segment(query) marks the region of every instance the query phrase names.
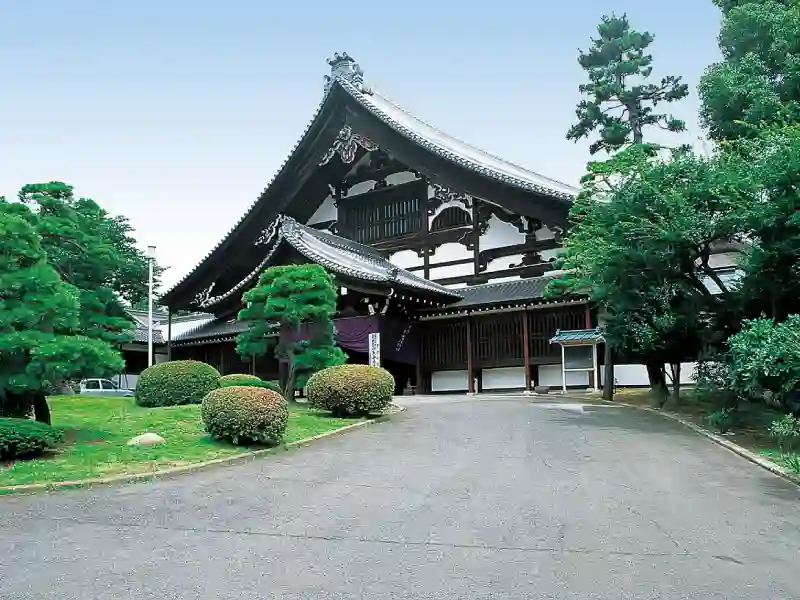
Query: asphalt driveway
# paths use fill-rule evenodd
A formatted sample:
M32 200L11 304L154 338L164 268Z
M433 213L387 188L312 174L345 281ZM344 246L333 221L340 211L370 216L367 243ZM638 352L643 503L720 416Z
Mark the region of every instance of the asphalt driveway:
M0 497L0 599L8 600L134 599L437 599L634 599L771 600L800 598L800 502L799 489L668 420L632 409L612 407L587 408L510 399L478 400L456 397L418 402L389 423L378 424L298 450L250 463L148 484L24 497Z

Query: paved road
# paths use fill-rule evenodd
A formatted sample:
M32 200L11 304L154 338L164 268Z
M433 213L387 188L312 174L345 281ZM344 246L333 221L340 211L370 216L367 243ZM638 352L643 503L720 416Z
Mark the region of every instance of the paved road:
M26 497L0 497L0 596L1 600L143 599L394 599L634 599L770 600L800 598L797 557L800 553L800 495L795 487L665 419L625 408L601 407L585 410L517 400L452 399L421 402L393 420L261 461L150 484Z

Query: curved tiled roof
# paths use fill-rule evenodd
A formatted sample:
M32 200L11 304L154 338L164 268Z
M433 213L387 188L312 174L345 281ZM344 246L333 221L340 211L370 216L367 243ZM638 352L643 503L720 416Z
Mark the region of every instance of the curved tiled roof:
M271 238L271 246L257 269L252 272L241 282L223 294L210 298L202 308L208 308L217 304L241 291L257 276L258 272L269 265L269 261L276 253L281 243L285 242L306 258L324 267L333 273L366 281L373 281L391 286L395 285L418 290L433 292L454 300L462 297L460 290L451 289L417 276L393 264L379 252L372 248L335 235L302 225L290 217L283 215L276 220Z
M541 194L571 201L579 191L575 187L544 176L489 153L445 133L400 107L385 97L373 91L362 90L345 79L336 79L338 83L353 97L368 110L392 129L435 154L469 169L517 187Z
M167 301L173 293L185 294L186 290L175 292L190 281L205 263L221 252L225 243L232 239L248 218L265 198L269 189L283 176L292 177L287 167L301 147L306 147L314 141L313 131L328 108L333 108L341 98L349 98L396 132L437 156L487 177L527 191L557 199L568 205L577 192L575 188L563 183L546 177L484 151L445 133L401 108L386 98L363 87L360 77L354 78L345 72L336 72L330 79L322 99L303 132L271 179L262 193L251 205L247 211L234 225L220 242L216 244L190 272L173 286L164 296ZM327 103L336 94L337 102Z

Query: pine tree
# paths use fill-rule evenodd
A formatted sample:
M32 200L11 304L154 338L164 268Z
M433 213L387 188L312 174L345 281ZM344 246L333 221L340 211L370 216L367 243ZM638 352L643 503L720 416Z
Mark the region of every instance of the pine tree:
M647 162L647 158L654 155L658 145L645 142L645 129L654 126L673 132L685 131L685 123L667 114L654 112L657 104L674 102L688 96L688 86L675 76L664 77L659 84L648 83L653 67L653 56L646 51L654 40L652 33L635 31L631 28L626 15L602 17L597 29L599 37L591 40L591 47L587 52L579 51L578 61L589 77L589 82L578 89L586 96L576 107L577 122L567 132L567 139L577 141L596 132L600 135L590 146L590 153L619 153L607 162L591 162L583 179L584 188L570 213L573 229L580 228L584 219L592 219L592 212L587 207L598 200L598 196L613 194L613 182L627 175L615 171L625 171ZM612 398L614 374L611 336L607 327L604 361L603 394L608 401ZM579 264L590 265L591 256L581 255L583 244L570 244L570 236L567 240L563 264L580 271ZM608 294L593 296L602 310L607 324L620 320L621 302L611 302ZM662 362L647 365L653 389L666 389ZM569 274L560 285L556 284L550 289L567 289L576 285ZM617 349L621 349L621 341L617 340Z
M57 385L67 379L94 376L105 376L123 369L122 358L107 343L74 334L79 328L79 292L75 287L64 282L54 268L49 265L39 237L19 206L10 205L0 201L0 415L25 416L34 408L37 419L48 423L50 419L45 394L47 383Z
M148 260L136 246L136 240L131 236L132 228L124 217L110 215L90 198L75 198L72 187L60 182L25 185L18 194L19 203L31 209L27 215L39 235L50 265L54 267L63 280L77 287L80 302L79 331L90 338L104 340L112 344L119 344L130 340L135 325L125 311L124 303L134 304L147 296ZM156 278L163 269L156 268Z
M307 380L313 373L321 369L346 362L346 354L335 345L332 317L336 314L336 289L331 276L323 267L314 264L271 267L262 273L256 286L247 292L243 299L246 307L239 311L238 319L248 322L248 330L239 335L237 342L237 352L244 357L254 357L263 356L273 347L276 358L287 361L290 367L287 379L283 384L283 392L286 399L292 401L296 387L304 387ZM277 332L278 338L276 346L272 341ZM301 334L301 326L306 330L307 336Z
M598 131L600 137L590 145L590 153L615 152L632 143L644 143L644 129L649 126L656 126L672 132L685 131L685 123L667 114L654 112L659 103L676 101L688 96L688 86L681 83L681 77L667 76L658 84L646 83L652 72L653 56L645 53L655 38L651 33L632 30L626 15L619 16L603 16L597 29L599 38L593 40L588 52L580 51L578 62L587 72L590 81L579 88L586 97L576 108L577 123L567 132L567 139L576 141Z

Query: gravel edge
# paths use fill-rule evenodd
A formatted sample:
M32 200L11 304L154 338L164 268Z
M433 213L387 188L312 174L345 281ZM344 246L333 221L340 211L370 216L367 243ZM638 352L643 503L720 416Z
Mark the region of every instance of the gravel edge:
M677 422L699 434L711 440L715 443L782 478L800 486L800 477L777 464L731 441L709 431L688 420L673 414L648 407L612 401L613 402L604 402L609 405L623 406L656 414Z

